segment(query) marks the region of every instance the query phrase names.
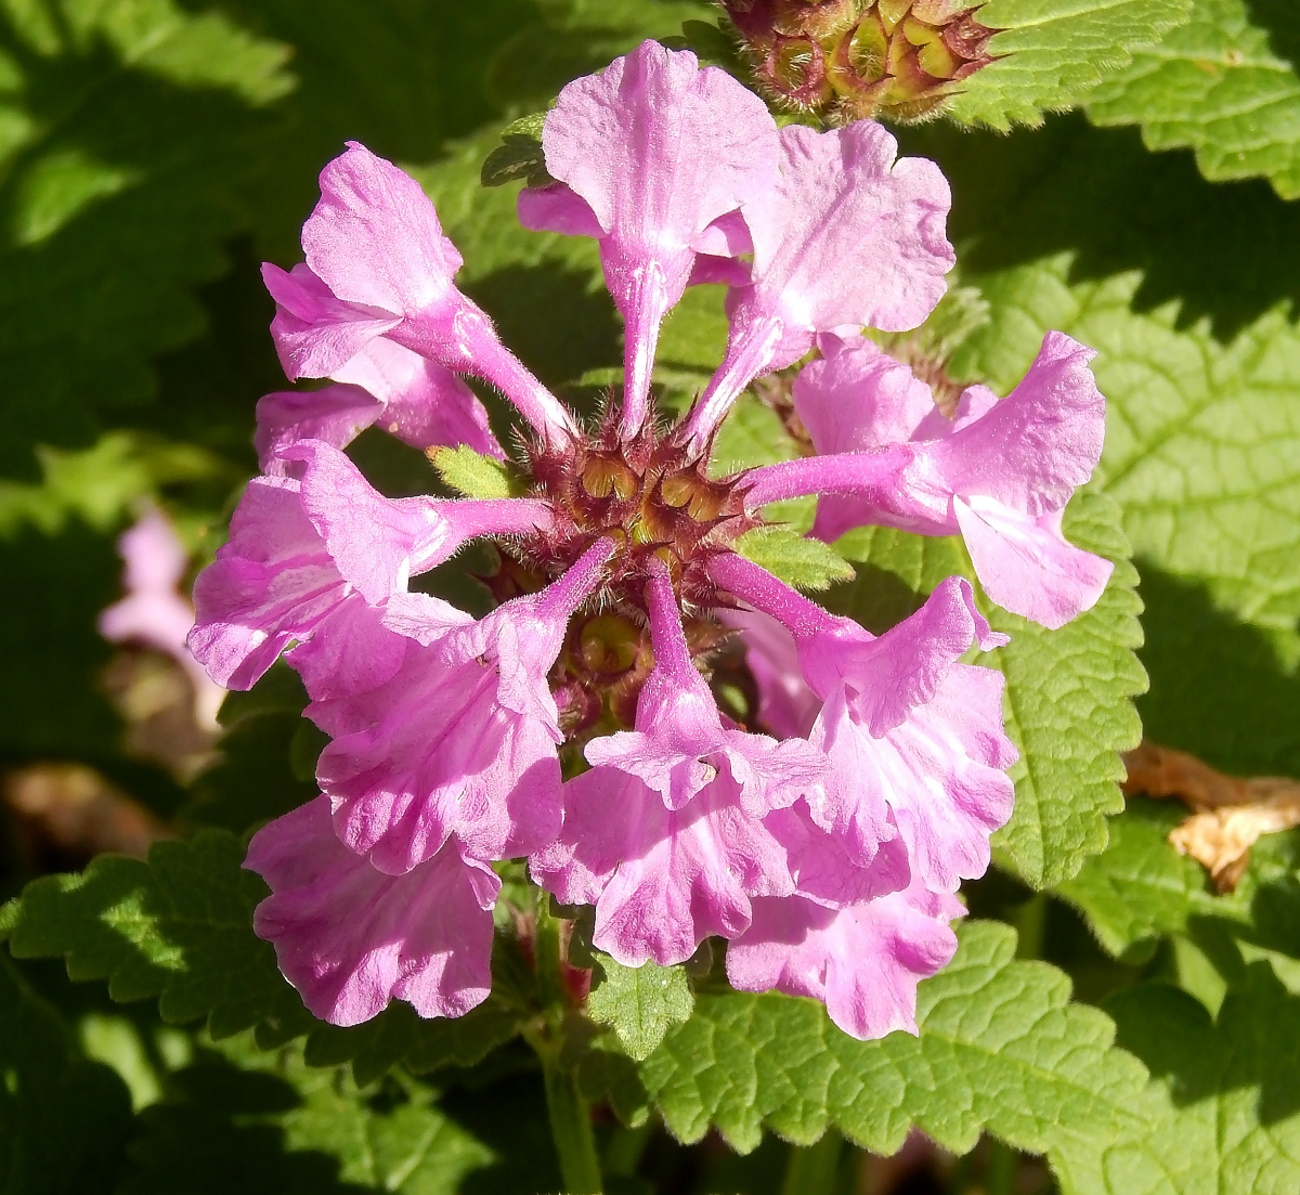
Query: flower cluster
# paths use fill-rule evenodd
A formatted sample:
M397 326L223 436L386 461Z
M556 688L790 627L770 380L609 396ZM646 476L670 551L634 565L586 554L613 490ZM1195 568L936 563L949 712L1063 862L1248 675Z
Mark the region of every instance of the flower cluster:
M974 386L948 417L911 373L861 336L862 327L901 332L922 323L942 295L954 255L943 233L950 192L934 163L902 158L884 128L864 122L829 132L775 125L762 101L724 73L652 43L567 86L544 124L547 186L522 192L518 212L527 227L596 238L609 290L627 328L622 399L588 429L500 343L489 319L452 281L461 261L418 184L356 143L322 172L320 201L303 229L304 265L264 271L278 310L271 330L289 376L332 379L324 389L267 396L258 411L263 474L248 485L219 558L198 578L192 650L224 686L247 688L281 655L300 673L312 701L305 712L331 738L317 765L321 797L258 831L246 860L271 886L255 920L312 1012L340 1025L365 1020L399 997L427 1016L459 1016L487 996L498 861L527 857L533 879L563 902L594 905L593 944L626 965L682 963L711 935L727 939L726 972L736 988L815 995L844 1030L861 1038L913 1028L917 983L952 957L958 884L988 867L990 834L1011 815L1013 747L1002 731L1001 674L962 661L973 646L998 647L965 579L946 580L914 615L879 637L822 609L734 550L772 500L821 494L816 534L872 523L965 539L984 589L1003 606L1055 627L1098 599L1110 566L1063 541L1060 511L1099 457L1104 409L1080 345L1053 333L1023 383L1004 400ZM363 427L376 426L419 448L460 444L505 459L465 375L497 388L527 425L515 465L527 483L523 497L493 499L385 498L343 452ZM731 331L723 361L686 416L670 427L653 411L651 377L661 323L690 284L725 282ZM793 395L817 453L718 480L707 468L719 423L755 377L804 361ZM501 554L495 608L479 620L409 583L481 537ZM752 727L723 715L709 685L710 665L725 638L739 635L764 700Z

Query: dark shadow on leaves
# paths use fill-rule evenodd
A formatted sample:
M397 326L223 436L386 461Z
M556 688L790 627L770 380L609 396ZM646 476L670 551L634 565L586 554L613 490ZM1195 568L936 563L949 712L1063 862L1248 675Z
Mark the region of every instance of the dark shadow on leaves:
M1146 984L1122 991L1104 1005L1117 1024L1117 1044L1142 1059L1156 1079L1169 1079L1172 1098L1180 1108L1237 1090L1259 1088L1257 1111L1261 1125L1267 1127L1300 1112L1300 1089L1294 1078L1300 1059L1300 998L1288 992L1265 961L1247 965L1228 993L1215 1019L1193 996L1167 983Z
M818 595L818 602L831 612L853 618L873 634L880 635L917 611L924 603L928 594L915 591L897 574L869 562L854 560L850 562L856 574L853 579L837 583Z
M178 84L127 62L102 33L72 34L54 3L44 5L60 43L54 51L36 45L0 13L0 53L13 64L13 90L6 94L7 108L37 131L7 160L0 195L0 361L7 380L6 429L0 472L34 478L30 443L86 444L99 428L99 414L138 408L155 390L148 357L197 334L204 319L188 288L223 271L226 263L219 246L243 219L231 190L246 174L254 148L269 128L268 116L229 90Z
M546 1118L536 1113L546 1104L540 1071L533 1058L522 1046L516 1051L509 1048L496 1052L489 1061L501 1068L495 1083L464 1083L445 1093L439 1102L442 1113L494 1151L494 1162L461 1180L460 1195L494 1195L506 1191L558 1191L564 1189ZM508 1067L512 1058L520 1063L515 1069Z
M488 95L483 82L491 58L516 30L537 19L537 8L526 0L481 0L469 5L441 0L319 0L179 0L192 13L219 12L256 35L288 43L295 50L288 66L298 81L295 91L275 106L283 130L252 189L252 206L263 252L286 262L298 259L297 230L317 200L317 174L326 161L341 153L345 140L357 139L379 154L402 163L432 160L445 140L463 135L500 115L500 106Z
M1137 560L1145 609L1142 620L1146 641L1138 654L1150 677L1150 690L1137 702L1146 735L1157 742L1190 752L1219 769L1241 776L1280 774L1300 777L1300 674L1284 665L1267 634L1214 606L1205 585L1162 572L1148 560Z
M1271 51L1278 57L1290 63L1293 67L1300 68L1300 23L1296 18L1296 11L1293 0L1245 0L1245 6L1251 23L1267 31Z
M932 125L903 135L904 150L936 158L953 185L954 203L950 227L964 276L972 280L1065 251L1072 251L1071 282L1089 281L1132 269L1144 272L1134 305L1141 312L1178 299L1182 324L1208 316L1218 339L1227 340L1281 301L1294 311L1300 302L1300 204L1283 202L1264 180L1210 184L1199 174L1191 152L1148 153L1136 128L1100 129L1090 126L1081 114L1050 117L1040 130L1020 130L1007 136Z
M622 363L621 324L604 289L593 286L591 275L550 262L531 267L516 266L495 270L465 288L494 318L503 342L545 382L553 387L576 379L587 370Z
M73 979L108 979L114 1000L158 999L166 1020L179 1022L206 1019L217 1038L256 1025L266 1028L269 1039L287 1040L306 1031L315 1023L279 972L272 946L254 936L251 913L268 891L261 878L241 868L245 847L231 836L209 832L184 842L155 843L147 862L106 855L97 858L72 888L65 887L62 877L43 877L24 889L21 919L9 939L13 955L22 958L67 957ZM126 919L113 915L129 909Z
M98 634L95 623L99 612L118 598L120 565L111 536L75 520L48 536L29 526L0 541L0 575L7 579L0 597L0 659L4 661L5 683L0 686L0 762L16 763L44 757L73 758L91 762L115 752L121 722L98 689L97 679L113 650Z
M338 1158L321 1150L291 1150L276 1118L302 1105L302 1097L293 1085L275 1075L246 1071L214 1061L203 1061L171 1076L166 1100L145 1110L140 1117L140 1132L130 1151L134 1166L118 1189L121 1195L230 1195L361 1195L371 1188L340 1180Z

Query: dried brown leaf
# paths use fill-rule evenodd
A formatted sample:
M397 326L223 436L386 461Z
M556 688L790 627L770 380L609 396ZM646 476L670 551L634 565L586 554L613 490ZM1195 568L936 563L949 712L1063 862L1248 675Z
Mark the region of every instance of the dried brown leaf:
M1169 841L1180 853L1192 857L1207 868L1219 892L1233 891L1249 863L1249 849L1262 835L1300 826L1300 781L1277 777L1236 778L1220 772L1193 756L1146 740L1124 757L1128 774L1123 786L1125 794L1144 793L1152 797L1178 797L1195 811L1169 834Z

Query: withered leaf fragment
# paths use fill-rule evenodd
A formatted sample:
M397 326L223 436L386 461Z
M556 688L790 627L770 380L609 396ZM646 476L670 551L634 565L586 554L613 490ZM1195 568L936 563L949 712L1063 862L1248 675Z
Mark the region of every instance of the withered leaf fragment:
M1179 852L1193 858L1208 869L1218 892L1233 891L1248 865L1250 848L1263 834L1279 832L1300 825L1300 781L1277 777L1237 778L1221 773L1189 754L1145 740L1124 758L1129 773L1123 787L1126 794L1143 793L1153 797L1177 796L1195 811L1169 834L1169 841Z

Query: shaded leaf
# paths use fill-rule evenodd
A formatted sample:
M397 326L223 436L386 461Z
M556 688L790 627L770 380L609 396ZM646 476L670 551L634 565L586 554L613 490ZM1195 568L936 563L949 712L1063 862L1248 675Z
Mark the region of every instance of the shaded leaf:
M1141 1133L1124 1132L1090 1145L1067 1139L1053 1159L1064 1190L1071 1195L1213 1195L1238 1191L1261 1195L1290 1195L1300 1183L1300 1106L1293 1077L1300 1062L1300 1000L1284 991L1266 964L1255 964L1228 992L1215 1021L1191 995L1164 984L1143 985L1115 996L1106 1007L1116 1020L1120 1043L1140 1057L1153 1073L1149 1089L1135 1105L1150 1123Z
M30 884L0 912L0 930L17 958L65 957L70 979L108 979L110 993L118 1002L157 997L164 1021L182 1022L204 1018L215 1036L225 1036L263 1021L305 1029L312 1021L292 988L279 975L271 946L252 935L252 910L267 891L261 878L241 868L245 850L235 837L219 831L203 831L187 841L156 843L147 861L100 855L82 874L46 876Z
M0 1068L5 1080L0 1086L0 1188L24 1195L98 1195L112 1190L131 1123L131 1103L127 1088L109 1067L81 1060L57 1014L26 987L12 963L0 957Z
M536 113L511 122L501 131L501 144L491 151L483 163L480 180L484 187L495 187L518 181L529 187L540 187L554 182L546 169L541 137L546 113Z
M1158 47L1137 51L1131 64L1120 74L1106 81L1088 98L1088 117L1099 125L1140 124L1145 142L1153 151L1187 147L1195 151L1197 164L1208 179L1219 181L1264 175L1285 199L1300 197L1300 144L1295 133L1300 124L1300 26L1291 0L1194 0L1189 23L1162 38Z

